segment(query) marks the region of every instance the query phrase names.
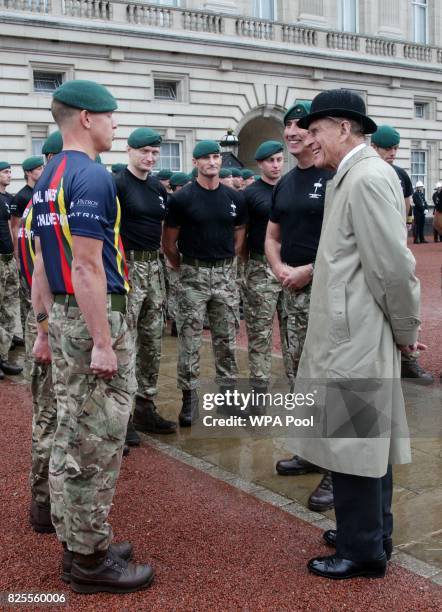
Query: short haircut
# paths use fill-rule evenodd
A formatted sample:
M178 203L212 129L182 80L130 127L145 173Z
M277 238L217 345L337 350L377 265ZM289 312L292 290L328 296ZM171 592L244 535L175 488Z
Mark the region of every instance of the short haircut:
M57 100L53 99L51 106L51 111L54 119L58 126L62 125L71 120L73 116L74 116L80 112L80 110L76 108L67 105Z
M357 120L351 118L343 117L335 117L327 116L327 118L336 123L338 123L344 120L349 122L351 126L351 134L358 136L362 136L365 137L364 129L361 123Z

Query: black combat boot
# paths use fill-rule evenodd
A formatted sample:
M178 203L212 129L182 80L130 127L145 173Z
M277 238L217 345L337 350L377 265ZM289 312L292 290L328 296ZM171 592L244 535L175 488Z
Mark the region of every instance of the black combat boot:
M174 337L178 337L178 334L176 322L177 321L173 320L171 326L171 336Z
M9 375L18 375L22 372L23 368L17 365L6 360L0 360L0 368L3 372L4 374Z
M182 393L183 398L182 401L182 406L181 410L179 414L179 423L181 427L189 427L198 419L199 415L199 400L197 392L194 388L191 390L183 390Z
M419 364L417 360L401 360L401 378L406 379L414 379L411 381L423 385L430 385L434 383L434 379L433 375L429 372L423 369Z
M253 387L253 394L252 399L247 408L248 414L257 416L266 414L266 406L265 397L263 397L267 392L267 387Z
M100 552L90 555L83 555L74 553L71 569L71 587L75 592L86 594L102 592L121 593L135 592L149 587L152 582L154 575L153 568L147 564L136 564L116 556L110 548L108 551Z
M176 432L176 423L172 421L165 419L158 414L154 401L148 398L137 397L135 410L133 416L134 425L137 430L150 433L163 434L170 434Z
M30 523L34 531L41 533L54 533L55 529L52 523L51 518L51 512L50 505L42 504L38 503L33 499L31 499L30 514Z
M130 447L136 447L140 445L141 441L141 440L139 436L134 427L134 424L131 415L128 422L126 435L125 444Z
M109 546L109 551L115 556L127 561L131 560L133 555L133 547L131 543L126 541L119 543L114 543ZM69 583L71 579L71 570L74 553L69 550L68 549L65 543L63 543L64 553L63 551L62 566L62 571L61 578L64 582Z

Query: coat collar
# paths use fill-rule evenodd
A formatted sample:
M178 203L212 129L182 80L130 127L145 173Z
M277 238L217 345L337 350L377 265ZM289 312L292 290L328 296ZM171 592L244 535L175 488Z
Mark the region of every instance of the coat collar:
M379 158L379 155L375 152L371 146L367 146L362 149L352 156L345 163L333 179L335 188L337 187L349 170L355 165L361 161L365 159L374 157Z

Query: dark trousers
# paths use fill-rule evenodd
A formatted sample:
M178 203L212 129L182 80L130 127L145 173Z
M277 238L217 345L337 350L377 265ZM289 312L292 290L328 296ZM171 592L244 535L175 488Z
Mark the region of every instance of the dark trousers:
M414 239L419 242L423 242L425 239L424 233L425 219L425 214L415 213L414 216Z
M392 469L389 465L386 475L381 478L372 478L332 472L335 509L337 528L337 556L355 561L369 561L380 557L384 551L383 540L391 538L393 529L393 517L391 512L392 494Z

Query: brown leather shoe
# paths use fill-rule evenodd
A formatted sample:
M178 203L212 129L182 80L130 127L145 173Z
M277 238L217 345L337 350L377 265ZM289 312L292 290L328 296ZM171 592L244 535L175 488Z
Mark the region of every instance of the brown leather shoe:
M332 477L330 472L327 472L323 477L317 488L312 493L310 496L307 504L309 509L317 512L321 512L334 508L334 503Z
M52 523L51 518L51 512L50 505L46 505L37 503L33 498L30 506L30 523L34 531L41 533L54 533L55 529Z
M109 548L111 553L115 556L128 561L132 559L133 553L133 547L131 543L127 541L122 541L124 542L111 544ZM64 548L62 563L62 571L61 578L65 583L70 583L71 579L71 569L74 556L74 553L67 549L66 544L63 544Z
M109 551L88 555L82 555L75 553L71 568L71 587L75 592L86 594L102 592L121 593L133 592L147 588L152 582L154 575L153 568L147 564L137 564L121 559Z

